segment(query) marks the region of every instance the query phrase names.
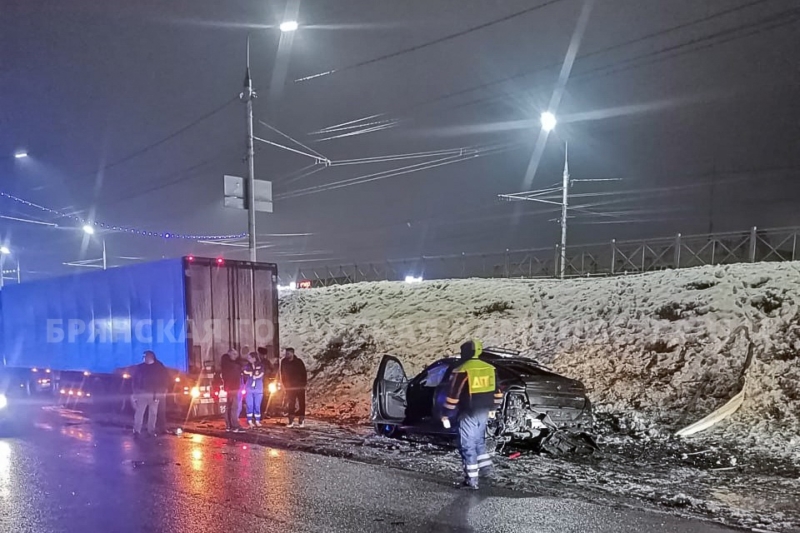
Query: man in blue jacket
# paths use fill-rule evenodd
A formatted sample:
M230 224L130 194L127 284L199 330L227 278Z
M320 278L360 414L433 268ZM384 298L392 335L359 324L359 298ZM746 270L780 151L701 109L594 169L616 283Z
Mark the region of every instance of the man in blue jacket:
M249 427L262 426L261 421L262 417L261 408L264 392L264 382L265 372L264 363L257 356L256 352L251 352L247 357L248 362L244 367L243 372L245 379L245 396L247 419Z

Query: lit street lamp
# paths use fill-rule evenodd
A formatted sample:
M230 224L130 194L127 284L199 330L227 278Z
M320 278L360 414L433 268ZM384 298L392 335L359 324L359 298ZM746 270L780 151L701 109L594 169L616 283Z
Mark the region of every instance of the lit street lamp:
M299 25L297 21L292 20L290 21L286 21L280 24L279 29L284 33L296 31L298 29Z
M553 131L557 124L557 120L554 114L548 111L541 114L541 121L542 129L547 132Z
M563 174L562 193L561 239L560 250L560 256L559 275L562 280L565 276L566 262L567 217L568 207L569 172L568 165L568 145L565 141L565 157ZM541 114L541 121L542 129L546 132L550 132L554 130L557 124L557 118L552 112L547 111Z
M23 150L15 152L14 157L16 159L24 159L28 157L28 153L26 151Z
M102 266L103 270L106 270L107 266L106 243L104 238L102 238ZM95 234L95 228L91 225L87 224L82 227L85 234L91 236Z

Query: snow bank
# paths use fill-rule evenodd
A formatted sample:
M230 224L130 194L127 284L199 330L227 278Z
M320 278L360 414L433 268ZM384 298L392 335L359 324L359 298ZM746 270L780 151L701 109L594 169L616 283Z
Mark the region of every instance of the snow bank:
M584 382L598 411L613 414L620 424L674 430L704 416L737 393L749 343L743 335L730 336L738 326L746 326L753 341L755 358L746 378L746 397L741 410L722 428L734 437L762 436L769 432L796 436L800 423L800 263L762 263L710 267L599 279L553 280L462 280L432 281L414 285L391 282L365 283L282 294L280 313L282 345L296 347L312 369L311 400L318 413L356 419L368 416L370 387L381 355L388 352L402 358L410 376L438 357L456 352L461 342L472 337L482 338L486 346L500 346L526 351L559 372Z

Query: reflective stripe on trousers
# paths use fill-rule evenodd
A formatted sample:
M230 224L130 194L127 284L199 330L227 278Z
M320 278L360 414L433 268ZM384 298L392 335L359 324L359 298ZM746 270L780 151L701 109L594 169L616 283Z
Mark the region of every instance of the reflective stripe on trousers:
M491 454L485 453L478 456L478 461L477 465L480 470L486 469L490 469L492 466Z
M463 462L465 477L468 481L476 481L480 470L491 466L491 460L489 455L486 451L485 440L487 421L488 423L488 411L474 413L464 413L459 419L459 434L460 440L459 449Z
M246 409L247 419L251 421L254 420L261 420L262 417L261 412L261 405L263 398L263 393L260 391L248 391L245 398L246 402Z

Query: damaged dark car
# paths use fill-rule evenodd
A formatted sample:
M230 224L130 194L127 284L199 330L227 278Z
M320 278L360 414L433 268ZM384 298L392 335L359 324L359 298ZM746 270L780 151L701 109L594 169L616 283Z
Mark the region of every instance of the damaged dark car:
M503 403L487 429L487 437L500 446L513 441L554 452L567 452L596 448L592 407L583 384L579 381L556 374L533 359L524 357L518 352L495 348L485 348L480 358L496 367L498 385L503 394ZM434 362L413 378L408 378L400 360L390 355L384 355L373 385L371 419L378 434L391 437L406 433L433 435L456 435L457 430L444 428L438 415L445 398L450 374L462 362L458 356L447 357Z

